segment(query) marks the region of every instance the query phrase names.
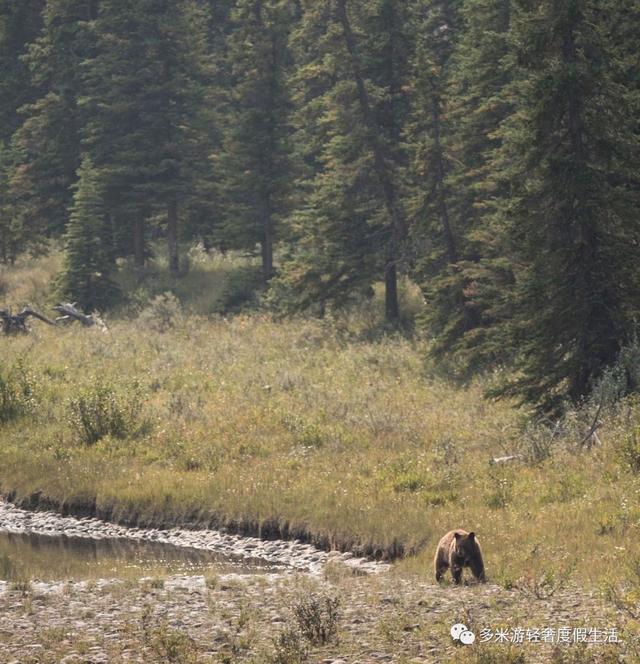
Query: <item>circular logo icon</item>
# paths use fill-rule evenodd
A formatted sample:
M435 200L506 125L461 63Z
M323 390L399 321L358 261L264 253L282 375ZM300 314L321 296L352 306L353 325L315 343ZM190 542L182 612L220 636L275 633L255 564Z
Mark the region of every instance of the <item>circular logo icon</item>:
M468 630L461 632L459 638L460 642L465 645L470 645L474 643L476 637L474 633Z
M459 623L452 626L450 631L452 638L457 641L459 640L462 633L468 632L467 627L463 624Z

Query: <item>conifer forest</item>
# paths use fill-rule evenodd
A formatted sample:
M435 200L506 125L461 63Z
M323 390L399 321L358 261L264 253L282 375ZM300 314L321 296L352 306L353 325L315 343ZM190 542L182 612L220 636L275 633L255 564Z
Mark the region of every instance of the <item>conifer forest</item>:
M640 662L640 44L640 0L0 0L0 664L144 663L150 664L607 664Z
M501 389L549 409L564 399L579 400L634 338L640 303L638 247L640 182L638 31L640 4L634 0L2 0L0 12L0 260L9 264L24 252L45 252L52 238L63 242L65 257L59 291L88 309L108 307L124 296L112 281L123 258L141 267L150 259L150 240L163 239L172 272L182 270L181 247L199 241L209 250L256 252L261 258L261 281L272 305L284 311L324 312L370 294L373 283L384 283L385 319L391 328L402 319L397 284L406 276L419 285L426 301L420 325L434 341L432 352L471 372L500 363L517 363L518 371Z

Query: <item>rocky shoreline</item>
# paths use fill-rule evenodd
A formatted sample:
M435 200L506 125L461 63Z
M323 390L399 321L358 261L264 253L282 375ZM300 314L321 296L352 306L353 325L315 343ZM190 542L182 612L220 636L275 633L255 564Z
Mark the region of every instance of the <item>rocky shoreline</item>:
M15 534L30 533L48 536L63 536L96 539L124 539L155 542L180 547L212 552L230 559L246 560L258 560L287 569L317 575L322 573L327 563L332 562L342 564L357 573L370 574L385 572L391 567L389 563L373 561L347 553L335 551L326 552L299 541L263 540L253 537L236 535L214 530L190 530L179 528L164 529L128 527L88 517L80 518L65 516L49 511L31 511L22 509L8 502L0 500L0 530Z
M547 596L532 595L528 588L507 589L492 583L456 587L435 584L430 578L403 575L398 568L337 552L324 552L302 542L268 541L210 530L160 529L127 527L92 518L76 518L43 511L32 512L0 500L0 529L10 533L146 541L213 552L229 559L266 561L273 569L259 573L209 573L202 575L78 581L0 581L0 664L108 664L112 662L210 664L374 664L392 662L400 664L478 664L485 662L536 664L544 662L606 664L616 661L635 661L640 652L640 642L635 631L627 629L628 619L599 593L571 586L559 587ZM483 630L536 633L541 627L575 632L616 628L616 642L578 643L482 642ZM321 614L328 598L336 602L336 636L323 644L302 640L299 606L314 607L307 620ZM463 621L479 638L469 649L452 640L450 626Z
M179 663L244 664L477 664L495 663L508 664L609 664L620 661L637 662L638 644L633 632L626 632L623 618L595 594L568 587L548 598L536 599L517 591L489 584L464 587L438 586L418 578L401 578L395 573L354 577L344 567L342 576L334 569L326 578L304 574L232 575L150 578L131 583L119 581L63 582L54 583L34 582L20 587L0 583L0 664L106 664L125 662L145 664ZM558 645L539 642L481 643L482 629L503 629L511 633L528 628L619 628L619 643L586 645L573 642ZM325 597L337 599L336 637L325 644L297 643L295 607L312 602L321 608ZM461 621L478 635L478 640L471 648L454 642L450 634L451 626Z

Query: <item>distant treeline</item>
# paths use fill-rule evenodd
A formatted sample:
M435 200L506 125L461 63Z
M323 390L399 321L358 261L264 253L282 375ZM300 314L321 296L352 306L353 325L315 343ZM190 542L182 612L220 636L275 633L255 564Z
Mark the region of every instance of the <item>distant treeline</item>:
M384 282L386 319L391 327L400 319L398 279L406 274L422 287L426 303L423 323L436 353L469 370L511 361L519 369L504 391L550 408L564 399L579 400L633 338L640 307L640 0L4 0L0 0L0 259L8 264L23 252L41 252L51 238L63 237L66 262L58 288L87 308L108 306L117 291L111 282L119 258L143 266L150 256L149 238L165 238L171 271L180 272L180 245L198 240L208 249L260 251L264 285L274 303L286 310L312 309L317 313L370 293L373 283Z

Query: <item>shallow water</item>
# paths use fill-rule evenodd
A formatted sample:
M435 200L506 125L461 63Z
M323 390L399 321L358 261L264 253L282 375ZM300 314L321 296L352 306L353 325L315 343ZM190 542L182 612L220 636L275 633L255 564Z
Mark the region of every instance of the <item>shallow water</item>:
M226 558L206 551L152 542L121 539L95 539L58 535L48 536L30 533L17 534L0 531L0 580L11 581L36 580L52 581L65 580L87 580L103 578L133 579L179 575L214 575L220 573L265 573L275 571L275 566L260 562Z

